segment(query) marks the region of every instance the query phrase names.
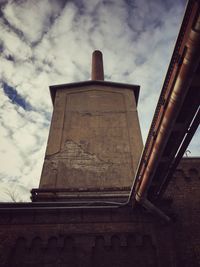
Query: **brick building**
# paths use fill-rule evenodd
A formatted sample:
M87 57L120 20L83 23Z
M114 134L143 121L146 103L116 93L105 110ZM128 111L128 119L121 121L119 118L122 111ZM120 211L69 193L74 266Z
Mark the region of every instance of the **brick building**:
M200 173L200 158L184 158L179 161L185 147L191 138L199 124L200 83L199 79L200 39L200 28L199 1L191 0L188 4L180 31L146 143L140 161L139 160L143 148L137 114L137 101L139 93L139 86L103 81L103 72L102 55L97 50L93 55L92 81L54 86L50 87L54 110L39 189L32 189L32 203L0 203L0 266L100 266L150 266L154 267L185 266L196 267L200 265L200 201L199 195ZM134 183L131 179L135 176Z

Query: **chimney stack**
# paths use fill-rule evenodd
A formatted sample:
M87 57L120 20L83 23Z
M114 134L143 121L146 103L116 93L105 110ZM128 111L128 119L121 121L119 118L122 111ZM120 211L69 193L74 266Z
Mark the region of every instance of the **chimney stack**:
M96 50L95 50L92 55L92 72L91 77L92 75L92 80L104 80L104 76L103 63L103 56L101 52L102 51Z

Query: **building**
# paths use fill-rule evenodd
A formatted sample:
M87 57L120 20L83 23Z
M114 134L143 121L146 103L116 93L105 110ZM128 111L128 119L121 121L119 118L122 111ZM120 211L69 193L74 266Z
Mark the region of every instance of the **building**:
M200 215L199 206L200 158L184 158L179 162L185 147L199 124L200 83L199 79L200 39L200 5L199 1L191 0L188 4L172 58L141 159L138 166L142 143L136 107L139 93L139 86L107 82L103 80L103 67L101 53L96 51L93 56L92 81L54 86L50 87L51 96L54 104L54 111L39 189L32 189L32 203L0 203L0 266L99 266L150 266L154 267L185 266L196 267L200 265L200 233L199 229ZM131 179L135 176L134 184Z

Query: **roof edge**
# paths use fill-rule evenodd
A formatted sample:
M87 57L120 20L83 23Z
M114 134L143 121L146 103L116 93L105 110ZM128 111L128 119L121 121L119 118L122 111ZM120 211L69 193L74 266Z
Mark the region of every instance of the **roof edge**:
M97 85L119 87L123 87L128 89L132 89L134 92L135 97L136 101L136 105L138 103L140 87L139 85L128 84L124 83L113 82L107 81L94 80L91 80L87 81L79 82L63 84L49 86L52 102L54 104L56 92L57 89L67 88L71 88L84 86L96 84Z

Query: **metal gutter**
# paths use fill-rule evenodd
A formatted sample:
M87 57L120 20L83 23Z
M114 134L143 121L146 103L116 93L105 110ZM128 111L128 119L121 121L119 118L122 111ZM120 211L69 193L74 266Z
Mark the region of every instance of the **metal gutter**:
M158 193L160 199L161 198L165 191L170 181L172 176L178 165L184 154L198 127L200 122L200 106L195 117L191 125L188 130L186 135L176 156L173 162L169 168L169 170L166 176L163 180L164 180L162 186L161 184L161 189Z
M157 162L160 156L163 151L166 141L169 136L170 129L172 128L175 121L176 116L177 112L180 108L181 101L184 97L189 89L190 84L196 68L199 63L199 54L200 36L197 32L191 31L189 40L187 43L187 49L177 78L169 100L168 104L164 113L163 119L158 131L156 139L150 156L147 165L143 174L142 180L138 189L136 193L136 199L138 200L141 196L145 194L149 184L151 181L151 176L154 171Z
M199 1L191 1L188 2L183 21L170 64L164 84L161 93L151 126L145 147L141 159L133 186L130 194L129 201L134 206L135 200L151 211L156 213L167 220L169 218L165 218L165 214L152 204L147 198L147 194L153 178L158 162L161 158L163 152L170 134L171 133L182 104L189 89L196 70L199 64L200 58L200 24L199 5Z

